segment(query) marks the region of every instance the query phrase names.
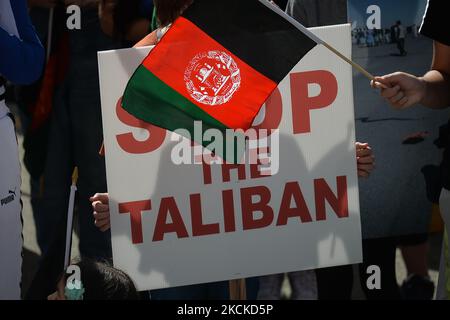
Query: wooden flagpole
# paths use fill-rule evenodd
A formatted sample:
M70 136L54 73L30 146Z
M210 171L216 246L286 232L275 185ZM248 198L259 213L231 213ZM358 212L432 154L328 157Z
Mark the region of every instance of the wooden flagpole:
M267 7L272 10L295 26L298 29L306 35L312 40L318 44L320 44L324 46L346 62L348 63L360 72L371 81L375 81L375 77L361 66L355 62L345 56L332 46L314 34L304 26L296 20L287 14L277 6L266 0L258 0ZM378 82L376 84L383 88L387 88L386 86Z
M324 41L323 40L322 45L323 45L339 57L351 65L369 79L369 80L374 81L375 77L361 66L357 63L348 58L341 53L336 49L326 42Z
M229 283L229 292L230 300L245 300L247 299L246 292L246 280L244 279L239 279L235 280L230 280Z

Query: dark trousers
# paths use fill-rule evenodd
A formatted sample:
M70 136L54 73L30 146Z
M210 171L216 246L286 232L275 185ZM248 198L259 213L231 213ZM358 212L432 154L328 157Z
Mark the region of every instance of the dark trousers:
M395 238L381 238L377 239L363 240L363 263L359 264L359 276L362 288L368 300L396 300L401 298L399 287L397 283L395 269L395 258L397 242ZM347 265L316 270L319 300L350 300L352 295L353 281L353 265ZM381 290L376 289L372 290L368 289L366 284L368 277L372 274L367 274L367 268L372 265L380 266L381 274Z
M397 40L397 46L399 50L400 54L400 55L404 55L406 54L405 45L405 39L403 38L401 38Z
M98 78L92 77L74 85L71 80L76 77L72 76L55 92L54 103L44 176L42 196L39 202L33 204L39 206L39 210L35 214L39 243L43 252L50 246L57 231L61 226L61 222L67 214L72 172L76 165L79 170L79 177L77 187L76 209L80 244L80 252L82 256L94 258L106 258L111 257L111 237L110 232L101 232L94 224L93 212L89 198L97 192L107 192L105 165L104 158L100 156L98 152L103 140L101 111L98 84ZM94 58L84 67L85 71L95 68L97 62Z

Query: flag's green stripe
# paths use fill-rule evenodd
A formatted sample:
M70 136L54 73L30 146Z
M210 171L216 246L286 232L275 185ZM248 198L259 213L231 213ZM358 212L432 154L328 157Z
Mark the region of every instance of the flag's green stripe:
M163 82L150 71L141 65L135 72L126 89L122 101L122 107L129 113L142 120L160 127L173 131L177 129L185 129L191 135L187 137L206 147L211 143L208 141L203 141L202 138L206 130L211 129L219 129L225 137L225 131L227 127L208 114ZM239 160L245 151L233 146L234 152L234 157L226 157L228 147L224 138L222 152L214 151L221 157L231 163ZM201 136L197 137L194 133L194 120L202 121L202 129Z
M197 106L163 82L150 71L141 65L135 72L126 89L122 101L122 105L125 110L136 117L140 119L160 127L173 131L180 128L193 132L194 128L194 120L202 121L203 129L215 128L221 130L228 129L225 125L209 115Z

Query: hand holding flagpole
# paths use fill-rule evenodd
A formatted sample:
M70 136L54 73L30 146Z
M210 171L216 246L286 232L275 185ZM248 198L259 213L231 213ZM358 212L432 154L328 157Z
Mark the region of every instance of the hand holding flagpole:
M79 168L75 167L72 177L72 182L69 201L68 212L67 216L66 243L64 263L64 270L68 267L70 263L71 253L72 238L73 222L73 214L74 208L75 196L77 189L76 185L78 178L78 169Z

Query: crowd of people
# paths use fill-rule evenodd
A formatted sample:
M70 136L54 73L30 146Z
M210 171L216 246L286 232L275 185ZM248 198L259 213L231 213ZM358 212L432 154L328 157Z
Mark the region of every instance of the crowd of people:
M396 44L399 51L399 56L406 56L407 52L405 49L405 42L407 34L408 29L403 26L401 21L399 20L388 29L370 29L366 27L362 28L355 28L352 32L352 40L355 45L362 47L374 47L387 44ZM417 26L414 25L409 28L411 31L413 37L417 37Z
M227 281L150 291L149 295L139 294L129 276L109 265L112 258L109 210L104 157L98 152L103 142L97 62L97 51L157 44L161 37L161 30L168 27L194 0L0 0L0 201L0 299L19 299L25 294L21 292L22 239L21 205L20 196L21 180L17 141L14 128L14 117L19 118L24 136L24 164L30 175L32 209L37 232L37 241L43 257L49 254L56 235L65 222L72 171L75 166L79 169L77 212L81 260L75 264L81 269L81 285L70 288L66 287L67 274L55 275L54 293L49 292L49 300L129 299L150 298L155 300L174 299L229 299L229 287ZM434 56L431 71L421 77L400 72L376 78L372 84L390 104L401 110L419 104L432 108L444 108L450 105L449 87L450 75L450 40L448 34L438 25L443 22L443 9L439 1L431 0L420 33L434 40ZM296 299L351 299L353 283L353 265L328 268L288 274ZM364 289L368 299L399 299L406 296L398 287L395 276L395 252L398 242L388 238L363 240L364 262L358 267L363 290L367 279L366 266L376 264L383 270L382 289L375 292ZM308 27L333 24L346 23L346 0L290 0L273 2ZM248 299L279 299L284 274L246 279ZM450 149L444 153L441 211L450 226ZM355 159L360 177L367 177L374 168L374 158L370 146L365 143L357 143ZM82 9L81 29L69 30L66 25L66 6L77 5ZM4 101L5 91L4 86L7 81L16 85L16 99L19 111L13 117ZM449 263L443 246L442 267L440 271L439 297L447 297L445 271ZM370 43L394 41L387 31L373 33ZM433 292L426 270L421 278L426 287L426 297L431 299ZM397 43L405 35L400 30L396 35ZM400 54L406 54L404 43L399 45ZM367 31L357 31L357 41L363 41L359 34Z

